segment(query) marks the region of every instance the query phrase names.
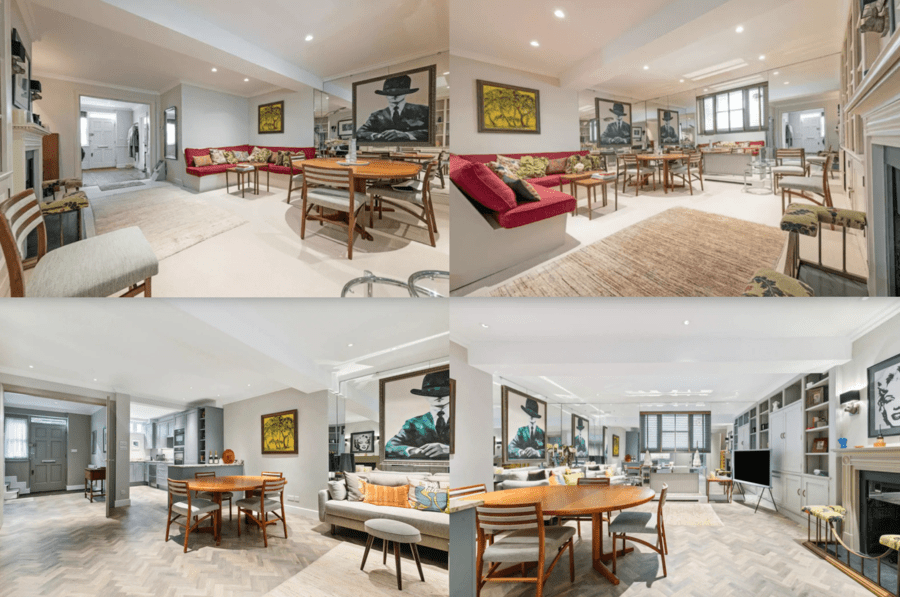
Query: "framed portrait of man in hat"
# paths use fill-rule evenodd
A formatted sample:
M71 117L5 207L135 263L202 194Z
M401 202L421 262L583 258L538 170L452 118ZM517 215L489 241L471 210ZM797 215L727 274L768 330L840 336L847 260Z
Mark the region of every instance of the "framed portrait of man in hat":
M436 65L388 75L353 83L353 131L359 145L376 146L433 146L435 142L435 121Z
M659 134L658 137L662 146L680 145L679 120L679 112L672 110L658 109Z
M543 401L507 386L501 386L502 404L503 463L521 463L542 462L546 460L546 440L547 404Z
M606 147L632 146L632 105L628 103L612 100L595 98L596 119L599 124L600 136L600 147Z
M590 421L588 419L572 414L572 436L571 445L574 447L577 458L587 458L589 454L588 448L590 435L589 432Z
M449 376L449 365L409 373L380 380L379 404L380 418L379 424L381 440L379 453L381 461L424 462L447 461L454 450L455 385Z

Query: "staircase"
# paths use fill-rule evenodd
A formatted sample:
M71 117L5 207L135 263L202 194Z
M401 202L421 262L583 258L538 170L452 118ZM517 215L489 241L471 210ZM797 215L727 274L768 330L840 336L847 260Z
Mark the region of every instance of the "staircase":
M4 477L4 486L3 497L4 501L10 501L19 497L20 493L27 493L25 482L19 482L15 476Z

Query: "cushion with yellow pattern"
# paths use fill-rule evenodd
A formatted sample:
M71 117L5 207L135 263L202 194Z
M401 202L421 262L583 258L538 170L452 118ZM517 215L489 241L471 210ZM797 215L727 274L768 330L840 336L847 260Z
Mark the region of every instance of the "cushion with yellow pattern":
M815 295L811 287L796 279L770 269L760 269L755 272L753 278L743 292L742 296L747 297L811 297Z
M590 156L573 155L569 157L566 163L566 173L571 174L575 173L579 170L576 168L578 164L582 164L585 172L593 169L593 163Z
M213 148L214 149L210 149L210 156L214 165L219 165L226 164L227 160L222 150Z
M223 152L226 160L228 164L237 164L239 161L237 157L235 152L229 150Z
M519 160L519 167L516 173L520 178L527 179L542 178L546 176L546 171L550 161L549 159L541 157L526 156Z
M900 551L900 535L882 535L880 538L880 543L892 549Z
M520 178L516 172L512 172L497 162L491 162L485 165L495 174L508 186L515 192L517 203L528 202L537 202L542 199L534 187L526 181Z
M571 486L577 485L577 480L584 477L584 473L568 473L564 475L565 484Z
M373 483L365 483L364 487L365 491L363 502L378 506L391 506L403 508L409 508L409 502L408 498L409 490L409 485L404 485L397 487L390 487L372 484Z
M844 514L833 510L830 506L804 506L801 511L826 522L831 521L843 521L844 517Z
M270 156L272 152L269 150L264 148L254 147L253 151L251 152L249 157L249 161L254 162L259 162L263 163L268 162Z
M852 210L829 207L814 206L817 208L819 222L826 224L834 224L860 230L865 230L867 226L867 220L866 213Z
M202 167L214 165L211 157L208 153L207 155L200 155L194 156L193 161L193 167Z
M786 209L781 222L781 230L788 232L796 232L807 236L816 237L818 233L819 226L818 225L819 219L818 206L803 204L790 204Z
M437 512L448 512L449 502L449 484L444 482L427 481L419 479L408 478L409 483L408 498L409 507L417 510Z

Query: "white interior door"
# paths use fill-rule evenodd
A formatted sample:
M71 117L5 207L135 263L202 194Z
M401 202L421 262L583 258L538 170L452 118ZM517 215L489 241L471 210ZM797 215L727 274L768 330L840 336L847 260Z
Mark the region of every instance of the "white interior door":
M116 134L116 125L114 120L89 117L88 121L90 150L90 168L110 168L116 166L116 159L115 155L116 145L115 132Z
M824 127L824 110L817 110L804 112L800 116L799 138L800 143L794 145L804 148L807 155L816 155L819 151L823 151L825 142Z

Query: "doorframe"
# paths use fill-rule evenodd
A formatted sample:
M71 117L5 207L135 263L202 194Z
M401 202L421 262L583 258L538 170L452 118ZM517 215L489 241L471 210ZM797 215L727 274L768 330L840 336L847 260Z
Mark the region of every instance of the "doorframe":
M95 168L91 162L92 154L87 158L90 166L88 170L100 169L117 168L118 166L118 159L116 154L118 147L117 143L118 123L117 117L110 119L94 118L93 121L99 121L106 120L113 123L113 132L112 130L113 139L111 148L113 153L113 164L110 166L98 166ZM90 116L86 116L87 120L89 140L88 148L90 149L91 122L92 120ZM82 169L83 167L83 160L82 162Z
M129 93L148 95L156 95L155 99L149 101L144 99L133 99L125 97L117 97L113 90L106 90L100 94L90 92L76 84L75 95L76 99L74 110L75 121L78 132L73 140L70 148L74 159L76 178L82 178L83 174L81 154L80 123L82 101L86 98L107 100L147 105L149 109L150 127L150 144L148 150L148 162L152 161L153 165L147 164L148 175L152 172L156 165L162 158L162 147L159 143L159 135L157 129L160 118L159 112L160 96L152 92L136 89L124 89L122 94Z
M33 440L34 436L32 426L38 424L31 420L34 418L57 418L64 421L65 445L63 452L64 470L64 475L67 475L67 468L68 452L69 448L68 443L68 439L69 423L67 418L59 417L55 417L51 415L28 415L29 440ZM33 458L29 448L29 494L36 493L34 490L34 464L37 458ZM68 489L67 476L63 482L63 490Z

